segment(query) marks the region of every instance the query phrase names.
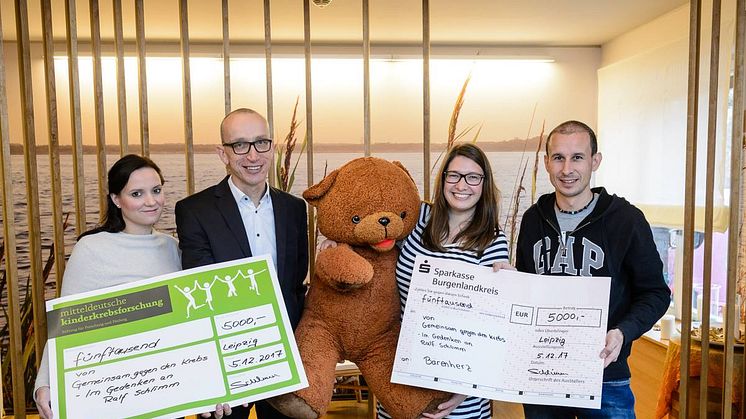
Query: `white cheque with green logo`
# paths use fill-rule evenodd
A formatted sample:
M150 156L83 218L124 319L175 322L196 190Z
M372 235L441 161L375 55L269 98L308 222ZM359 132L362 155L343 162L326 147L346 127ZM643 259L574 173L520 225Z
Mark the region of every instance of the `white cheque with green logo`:
M415 260L392 376L394 382L499 400L525 403L600 408L604 361L598 356L604 347L609 303L610 277L543 276L504 270L496 273L490 268L447 259L428 258L418 255Z
M170 418L213 410L216 403L227 403L233 406L294 391L308 386L271 258L263 256L210 265L100 290L59 298L47 302L52 406L55 418Z

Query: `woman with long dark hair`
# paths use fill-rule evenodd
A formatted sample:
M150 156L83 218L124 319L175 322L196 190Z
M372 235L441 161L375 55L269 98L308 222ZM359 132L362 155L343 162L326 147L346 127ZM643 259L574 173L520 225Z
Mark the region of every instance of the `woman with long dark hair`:
M401 299L402 315L405 307L416 255L457 260L479 265L513 269L508 263L508 247L506 238L498 223L500 193L494 181L491 166L484 152L472 143L455 145L447 154L441 166L436 179L432 204L423 203L420 210L418 221L413 231L402 244L397 263L396 276ZM455 394L450 400L438 406L440 412L423 415L429 418L491 418L490 400ZM379 418L389 418L387 414L379 409Z
M506 238L498 223L500 193L494 182L491 166L484 152L477 145L467 143L454 146L446 155L435 182L435 194L432 203L422 202L417 224L411 234L401 243L396 269L396 275L401 301L401 312L403 316L416 255L422 255L432 258L445 258L485 266L492 266L494 270L505 269L514 269L508 262L508 247ZM491 417L490 400L457 394L438 406L439 412L423 415L430 419L451 418L477 418L482 419ZM336 242L326 240L321 244L320 249L337 246ZM379 403L378 417L391 419Z
M81 234L68 261L64 274L61 290L62 296L80 293L148 278L181 270L181 265L177 242L173 237L156 231L153 227L161 217L165 199L163 188L164 181L158 166L149 158L130 154L119 159L108 172L108 189L106 213L102 217L98 227ZM45 347L42 361L37 375L34 396L41 418L52 419L47 350Z

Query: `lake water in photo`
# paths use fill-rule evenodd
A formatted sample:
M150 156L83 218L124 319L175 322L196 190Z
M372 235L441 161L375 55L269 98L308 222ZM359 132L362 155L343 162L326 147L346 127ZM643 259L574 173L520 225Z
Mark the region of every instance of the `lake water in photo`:
M528 160L518 214L520 216L530 204L531 180L534 157L533 152L488 152L497 184L502 193L500 222L504 225L511 198L524 163ZM186 160L183 154L152 154L151 158L160 166L165 179L166 205L157 229L176 235L173 209L176 202L186 196ZM29 259L24 167L22 156L14 155L11 160L13 178L14 214L14 225L17 238L17 258L20 282L23 289L28 280ZM49 162L48 155L37 155L42 246L52 245L53 236ZM62 204L64 212L71 213L68 227L65 232L66 252L68 257L76 240L74 213L72 155L61 155ZM226 174L224 166L215 153L194 154L195 180L195 190L199 191L219 182ZM89 228L95 226L99 218L98 208L96 162L95 155L84 155L84 169L86 200L86 222ZM402 162L415 180L422 196L424 180L422 153L412 152L376 153L375 157ZM328 172L355 158L363 156L358 153L314 153L314 183L322 180L326 166ZM308 187L306 157L304 153L298 165L292 193L299 196ZM552 189L540 158L537 182L537 195L550 192ZM54 270L47 281L47 298L53 297ZM107 155L107 167L111 166L120 156ZM438 159L440 152L432 153L431 160L433 164ZM45 261L48 256L49 250L46 246L41 255ZM22 299L26 290L20 289ZM428 175L432 177L435 171L429 171Z

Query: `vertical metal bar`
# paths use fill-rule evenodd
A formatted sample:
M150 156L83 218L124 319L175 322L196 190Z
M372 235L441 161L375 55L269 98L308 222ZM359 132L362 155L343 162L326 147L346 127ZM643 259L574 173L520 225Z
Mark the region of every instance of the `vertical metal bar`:
M45 317L44 278L42 273L39 195L35 129L35 116L34 111L31 60L31 47L29 37L28 8L27 0L17 0L16 5L16 31L18 46L19 79L21 91L21 102L23 121L24 169L26 180L26 200L28 229L30 268L30 277L33 317L46 325ZM45 344L44 333L35 333L34 338L37 360L40 361L40 354Z
M179 0L180 32L181 58L182 56L183 96L184 130L185 144L187 195L193 194L195 189L194 178L194 157L193 136L192 113L191 91L190 70L189 34L188 29L188 0Z
M364 72L363 77L364 127L364 156L371 156L371 131L370 98L370 39L369 16L369 0L362 0L363 27L363 68Z
M147 89L146 52L146 44L143 0L135 0L136 48L137 46L138 66L140 128L142 154L145 156L150 156L149 139L148 102Z
M264 0L264 32L265 52L266 84L267 118L270 134L273 138L275 137L273 111L273 90L272 67L272 46L271 23L271 17L270 0ZM276 179L275 170L269 170L269 183L276 186Z
M688 388L690 365L692 306L691 305L692 293L695 214L696 172L698 111L699 67L701 16L701 0L692 0L690 5L688 86L687 119L686 164L685 189L684 228L684 254L682 290L681 354L680 375L681 379L680 392L680 419L688 418L689 407L688 398Z
M429 200L431 192L430 179L431 170L430 155L431 138L430 101L430 23L429 0L422 0L422 21L423 38L422 42L423 54L423 162L424 190L423 195L425 200Z
M303 0L304 14L304 46L305 68L306 135L307 147L307 184L309 187L314 184L314 172L313 167L314 159L313 145L312 84L311 69L312 71L311 52L310 13L310 5L309 0ZM314 208L308 205L309 252L309 266L311 274L313 274L314 268L316 235L315 237L315 223Z
M0 171L2 175L2 193L3 231L5 243L5 254L8 309L9 343L7 355L10 359L14 415L25 418L25 393L24 368L22 358L23 347L22 346L20 304L18 292L18 279L16 245L16 239L14 225L15 218L13 197L8 109L7 101L5 75L6 69L4 61L4 43L2 37L3 31L0 23L0 151Z
M54 42L52 34L51 0L41 0L42 26L44 57L44 67L48 132L48 151L50 162L50 177L53 235L53 255L55 263L55 270L56 288L59 292L65 265L65 251L61 183L56 92L56 87L54 61ZM42 342L46 342L47 332L45 307L42 303L40 317L34 321L35 332L41 335ZM40 362L42 353L38 351L36 359Z
M119 138L120 148L120 155L123 156L129 153L128 138L127 113L126 84L125 79L124 49L121 0L113 0L114 33L117 68L117 87L118 109Z
M224 111L226 115L231 112L231 91L230 68L230 58L229 17L228 0L222 0L222 17L223 55L224 77Z
M703 338L701 342L701 366L699 404L700 418L707 418L708 396L708 383L709 357L704 354L709 354L710 305L711 297L712 269L713 207L715 160L715 150L717 138L719 66L720 54L720 36L721 0L713 0L712 11L711 46L710 54L708 106L707 146L705 188L705 226L703 280L702 304L701 306L702 312L698 313L701 323L700 327Z
M73 152L73 164L74 198L76 214L76 234L80 236L86 229L86 215L84 181L84 174L81 117L80 92L78 64L78 45L76 15L76 5L75 0L65 0L66 14L66 27L68 62L71 128Z
M744 110L746 99L746 92L745 83L746 71L744 53L746 46L746 0L736 0L736 26L734 68L732 132L731 155L731 178L727 276L725 336L724 358L723 398L722 403L725 407L723 411L724 417L730 418L732 409L734 373L734 356L735 332L740 326L736 321L735 310L741 310L736 304L736 289L739 278L739 232L744 227L739 225L739 220L743 212L743 200L742 189L743 183L742 170L744 169L743 152L746 141L744 129ZM742 382L741 390L743 393L745 387Z
M94 127L96 147L97 183L98 190L99 212L100 216L106 213L107 205L107 168L105 119L103 91L102 72L101 40L100 25L99 0L90 0L89 4L93 71L94 111L95 127Z

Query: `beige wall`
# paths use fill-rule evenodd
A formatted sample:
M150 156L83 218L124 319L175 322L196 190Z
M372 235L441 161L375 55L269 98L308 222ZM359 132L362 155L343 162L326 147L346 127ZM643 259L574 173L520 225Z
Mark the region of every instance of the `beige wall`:
M494 141L526 137L533 109L536 105L536 117L530 135L538 135L542 120L550 127L568 118L582 119L595 126L597 109L596 71L601 61L601 48L583 48L544 48L540 50L542 57L551 57L555 62L534 63L463 59L447 61L435 59L431 65L432 133L434 142L444 141L453 104L463 82L470 70L473 75L461 114L460 127L482 124L481 141ZM375 59L371 63L372 142L420 142L422 138L422 70L420 60L408 59ZM315 59L313 67L315 142L361 143L363 134L362 62L357 56ZM178 56L158 57L148 57L148 85L151 142L156 143L183 142L181 66ZM217 126L223 114L222 62L215 53L214 58L203 57L192 59L192 83L195 144L217 142ZM278 58L273 62L276 128L278 136L284 136L296 96L300 96L300 116L304 120L304 67L302 57ZM245 106L266 112L265 78L263 58L240 58L232 61L233 107ZM20 143L20 106L15 45L7 42L5 57L11 125L12 142ZM110 56L103 63L107 144L118 144L117 124L115 64ZM83 138L85 144L95 143L90 56L80 61ZM65 57L56 59L60 144L70 144L70 127L67 65ZM35 44L32 59L37 119L37 144L47 143L43 69L40 45ZM136 59L127 57L126 64L129 143L139 143ZM64 56L64 50L58 50L58 56Z
M689 6L685 5L676 9L619 36L603 45L602 47L601 68L642 53L648 52L688 37Z
M616 38L602 47L602 65L599 71L599 144L605 157L596 177L596 181L641 207L652 224L675 227L683 226L683 213L687 116L689 9L687 4ZM727 226L726 142L730 132L726 120L735 24L735 0L724 0L722 6L718 97L716 101L718 108L714 178L715 228L723 232ZM698 143L699 150L706 150L711 20L710 16L711 2L704 2L700 61ZM699 152L697 164L698 169L697 205L704 205L705 152ZM698 212L698 228L702 228L702 213Z
M616 38L602 47L602 65L599 71L599 143L604 159L596 175L596 182L642 206L659 204L672 205L683 195L683 155L686 138L687 71L688 55L688 6L683 6ZM663 223L650 210L645 214L659 224ZM629 152L634 149L638 151L633 158Z

